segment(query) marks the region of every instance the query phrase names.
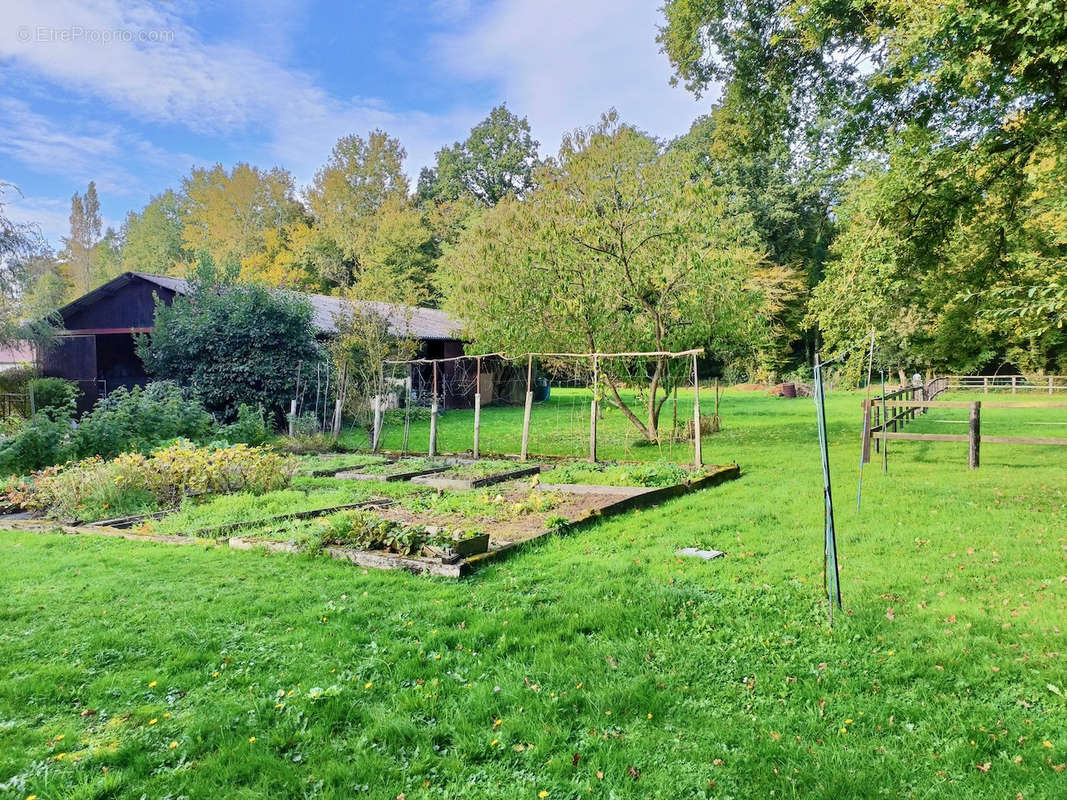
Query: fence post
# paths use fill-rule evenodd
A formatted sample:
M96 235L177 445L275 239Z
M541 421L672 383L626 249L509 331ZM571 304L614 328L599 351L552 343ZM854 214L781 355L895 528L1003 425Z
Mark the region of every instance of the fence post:
M870 463L870 445L871 423L871 403L869 399L863 400L863 426L861 448L862 446L862 453L861 457L862 463Z
M597 460L597 428L598 406L598 360L596 356L593 357L593 382L592 380L593 394L590 407L589 440L589 461L595 463Z
M521 460L526 461L528 457L528 444L533 397L532 386L532 355L528 355L528 362L525 404L522 433L521 454Z
M988 393L989 387L988 376L983 376L983 393Z
M970 405L969 426L969 469L978 469L980 460L980 443L981 439L980 430L980 408L981 404L978 400Z
M291 439L294 435L295 421L297 404L297 400L294 398L291 402L288 424L288 434Z
M1053 377L1049 375L1048 380L1048 394L1051 395L1053 394Z
M1017 376L1013 375L1011 377L1011 393L1016 395L1017 380Z
M476 358L476 392L474 398L474 414L473 457L477 460L480 456L480 431L481 397L480 387L481 375L481 356Z
M694 459L695 465L698 469L703 465L702 458L702 440L701 421L699 397L699 380L697 356L695 352L692 356L693 366L694 388L694 405L693 409L694 419Z
M433 363L433 391L431 405L430 430L429 438L428 455L433 458L437 453L437 434L438 412L438 364L436 360Z

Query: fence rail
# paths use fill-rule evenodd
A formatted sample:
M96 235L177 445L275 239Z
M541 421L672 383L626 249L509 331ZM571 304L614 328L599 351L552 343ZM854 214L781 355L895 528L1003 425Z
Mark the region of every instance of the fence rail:
M1067 376L1057 375L997 375L989 376L967 375L953 375L945 377L949 391L956 391L1009 392L1013 394L1020 392L1045 392L1052 394L1059 392L1067 392Z
M981 414L982 402L918 400L903 396L902 390L884 395L886 403L890 402L891 394L894 411L891 415L887 412L884 423L876 417L881 406L874 406L876 414L872 421L871 407L875 403L882 403L881 398L864 402L863 461L870 462L870 442L874 440L876 448L885 447L888 440L928 441L968 443L969 447L968 463L971 470L979 467L981 443L1059 446L1067 446L1067 438L989 436L981 437ZM970 410L967 434L908 433L897 430L897 426L932 408L966 408ZM985 402L985 408L1067 408L1067 402L1042 403L1038 402Z

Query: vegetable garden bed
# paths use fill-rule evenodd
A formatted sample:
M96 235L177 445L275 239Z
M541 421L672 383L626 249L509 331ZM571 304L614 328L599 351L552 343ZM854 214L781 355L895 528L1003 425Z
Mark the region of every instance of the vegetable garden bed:
M416 457L392 461L336 472L333 477L348 480L397 482L445 471L462 462L457 459L448 459Z
M278 552L315 551L365 567L406 570L448 577L462 577L480 563L501 556L548 534L575 530L585 523L638 507L649 505L739 477L738 465L706 468L690 481L664 486L615 486L604 484L540 484L530 487L515 484L499 493L449 492L444 494L402 493L392 503L388 497L352 504L360 510L324 516L333 509L313 508L280 515L195 530L184 536L156 532L148 527L137 533L98 526L62 526L64 532L121 536L125 539L169 543L207 542L243 550L259 546ZM462 555L464 541L480 547L483 533L489 533L486 552ZM55 524L36 522L17 526L24 529L55 530ZM358 523L345 526L344 513L356 514ZM447 470L456 463L436 466ZM228 535L241 528L242 536Z
M459 490L480 488L535 474L541 471L540 465L531 465L509 460L490 460L486 459L457 465L439 473L412 478L411 482L436 488Z

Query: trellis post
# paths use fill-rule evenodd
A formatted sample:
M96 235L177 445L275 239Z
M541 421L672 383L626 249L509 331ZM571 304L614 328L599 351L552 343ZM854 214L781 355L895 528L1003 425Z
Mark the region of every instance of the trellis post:
M528 357L525 405L523 423L521 449L521 460L526 461L528 457L528 442L533 399L532 384L532 353Z
M598 358L594 355L592 360L593 366L592 379L592 384L593 394L590 406L589 445L589 461L595 463L597 460L597 427L598 405Z
M402 447L402 454L406 455L409 446L411 401L413 380L413 371L412 366L409 362L408 367L408 373L406 385L405 404L405 417Z
M431 406L430 429L428 455L434 457L437 451L437 433L438 411L438 364L436 360L433 363L433 389Z
M694 403L693 407L694 423L694 462L696 467L699 468L703 466L702 456L701 425L699 394L699 382L697 354L693 352L692 357L692 369L694 381Z
M481 405L481 356L476 357L476 391L474 397L474 420L473 443L473 457L477 460L480 456L480 427Z
M373 411L372 452L377 452L380 445L380 436L382 428L384 411L383 410L385 384L384 373L384 363L380 366L378 390L373 399Z

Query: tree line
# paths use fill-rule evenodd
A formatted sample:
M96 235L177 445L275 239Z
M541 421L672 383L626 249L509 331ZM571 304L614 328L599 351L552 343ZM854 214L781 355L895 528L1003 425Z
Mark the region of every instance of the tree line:
M683 136L662 142L607 112L596 123L566 135L556 153L543 156L526 120L500 105L463 140L441 149L412 187L405 173L403 144L383 131L340 138L309 186L298 189L288 171L245 164L194 168L180 183L129 214L119 229L102 231L95 185L72 198L71 231L57 255L27 245L25 230L7 228L4 291L40 313L125 270L186 275L206 256L239 281L447 308L466 322L475 349L601 351L704 346L729 377L769 380L803 372L817 347L832 355L876 330L880 367L965 372L1009 366L1028 371L1067 371L1067 55L1067 21L1043 0L977 0L959 7L930 0L868 2L740 0L667 0L657 38L674 67L674 80L699 95L717 88L719 96ZM654 401L641 423L654 426Z

